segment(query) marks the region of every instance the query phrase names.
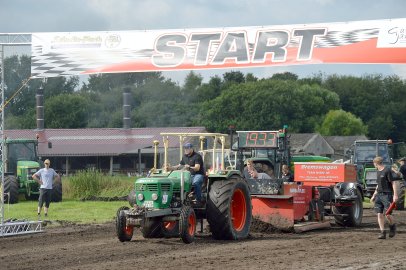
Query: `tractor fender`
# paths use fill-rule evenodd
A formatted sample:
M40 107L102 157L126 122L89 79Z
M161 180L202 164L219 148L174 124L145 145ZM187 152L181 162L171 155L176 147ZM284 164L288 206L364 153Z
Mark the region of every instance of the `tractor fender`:
M362 196L362 200L364 199L363 190L362 192L362 187L359 183L351 182L340 182L342 183L337 183L334 187L334 199L339 200L343 200L350 201L355 200L358 198L357 191L358 190Z

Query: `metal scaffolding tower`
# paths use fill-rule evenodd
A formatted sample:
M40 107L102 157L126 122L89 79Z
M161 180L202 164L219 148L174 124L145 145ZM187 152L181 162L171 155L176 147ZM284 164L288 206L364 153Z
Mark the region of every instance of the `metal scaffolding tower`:
M4 113L5 97L4 93L5 89L4 68L4 63L5 47L24 46L31 46L31 34L23 34L25 33L13 34L10 33L6 34L0 34L0 45L1 63L0 67L1 79L1 107L0 116L1 120L0 127L1 142L0 146L1 170L1 184L0 191L1 189L0 208L0 217L1 221L0 228L0 236L9 236L21 234L33 233L42 231L42 221L17 221L13 220L5 221L4 214L4 194L5 196L4 189L5 185L4 178L5 174L4 173L5 156L3 155L5 147L4 122Z

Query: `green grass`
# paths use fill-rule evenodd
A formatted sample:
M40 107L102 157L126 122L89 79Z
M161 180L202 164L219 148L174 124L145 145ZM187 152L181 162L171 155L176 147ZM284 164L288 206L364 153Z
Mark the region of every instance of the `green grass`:
M102 223L114 220L117 209L121 206L129 206L128 201L112 201L108 202L100 201L81 201L82 198L87 198L92 196L101 197L118 197L127 196L134 185L135 178L124 176L108 176L96 171L84 171L72 177L62 177L63 193L63 201L58 203L51 203L49 211L49 220L54 221L60 220L61 221L81 224L98 223ZM38 201L26 201L24 195L20 194L19 199L19 203L4 206L4 214L5 220L9 219L28 220L37 220L37 213ZM42 210L42 219L44 217Z
M61 221L70 222L80 224L97 224L114 221L117 209L122 206L128 206L128 201L112 201L108 202L92 201L81 201L70 199L57 203L51 203L49 211L49 216L47 219L54 221L60 220ZM4 210L5 219L14 218L21 220L21 219L32 220L37 220L37 201L21 201L17 204L5 205ZM364 201L364 208L372 208L372 205L367 198Z
M89 201L65 200L58 203L51 203L49 210L49 215L47 219L54 221L58 220L71 222L80 224L103 223L114 220L117 209L121 206L129 206L127 201L99 202L101 201ZM5 220L12 218L15 218L19 220L23 219L32 220L37 220L37 211L38 201L22 201L18 203L4 206L4 212ZM42 210L42 219L44 214Z

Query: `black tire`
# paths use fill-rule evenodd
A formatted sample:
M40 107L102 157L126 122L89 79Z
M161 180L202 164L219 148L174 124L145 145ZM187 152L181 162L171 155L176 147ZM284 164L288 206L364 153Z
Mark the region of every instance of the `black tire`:
M127 226L126 223L126 217L124 211L130 209L127 207L123 206L118 209L116 216L116 233L119 240L119 241L124 242L129 241L132 239L133 233L133 226Z
M188 206L183 206L181 210L180 217L179 226L180 236L183 242L187 244L194 242L196 230L196 225L197 221L195 213L192 207Z
M162 223L161 218L144 218L143 223L142 221L141 231L144 238L158 238L163 236L162 231Z
M402 180L400 183L399 189L400 188L398 199L398 201L396 203L396 210L404 210L405 208L405 197L406 187L404 182Z
M58 178L53 181L52 191L52 195L51 200L53 202L61 202L62 200L62 183L61 178Z
M333 209L333 214L338 214L338 216L334 216L335 220L338 225L344 226L355 227L360 226L362 222L363 210L363 205L362 196L359 190L357 188L356 195L357 193L357 198L352 206L345 207L343 206L333 206L332 211Z
M179 221L171 221L165 222L167 221L163 222L162 223L162 233L164 237L169 238L174 237L178 237L179 235L179 225L180 227Z
M240 177L236 176L227 180L219 180L212 183L207 204L207 219L214 239L232 240L243 239L247 237L251 226L252 214L252 208L249 189L245 181L242 181Z
M324 221L325 214L324 211L324 202L321 200L311 200L309 204L309 210L308 217L308 221Z
M127 201L129 202L130 207L134 207L134 206L136 203L136 194L134 189L132 189L128 195L127 197Z
M18 203L18 199L19 194L18 187L18 182L15 176L13 175L8 175L4 177L4 203L9 203L11 204Z

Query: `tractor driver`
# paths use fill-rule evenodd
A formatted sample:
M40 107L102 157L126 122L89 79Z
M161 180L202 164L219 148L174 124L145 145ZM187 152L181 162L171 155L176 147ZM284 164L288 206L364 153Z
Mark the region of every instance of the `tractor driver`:
M167 169L171 170L175 170L184 165L185 169L187 169L191 172L192 180L192 185L194 188L195 198L194 202L197 206L202 204L202 190L201 190L204 179L205 172L204 169L202 156L198 153L194 151L193 145L190 143L186 143L184 146L184 155L182 159L178 165L170 167L169 165Z

